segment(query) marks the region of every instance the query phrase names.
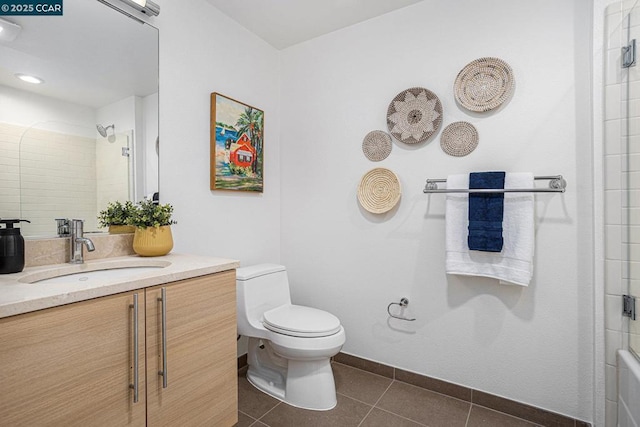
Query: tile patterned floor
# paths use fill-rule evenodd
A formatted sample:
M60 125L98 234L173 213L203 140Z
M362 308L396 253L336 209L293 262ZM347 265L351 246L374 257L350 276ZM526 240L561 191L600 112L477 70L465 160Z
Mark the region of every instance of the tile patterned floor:
M532 427L538 425L464 401L349 366L334 362L333 367L336 384L338 404L333 410L320 412L304 410L287 405L255 389L244 377L246 368L239 372L238 382L239 399L238 403L239 417L238 427L388 427L418 427L422 426L439 427Z

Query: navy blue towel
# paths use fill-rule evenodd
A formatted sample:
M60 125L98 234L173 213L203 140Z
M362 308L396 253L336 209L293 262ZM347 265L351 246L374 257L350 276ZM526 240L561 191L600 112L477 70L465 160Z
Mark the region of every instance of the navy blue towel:
M502 225L504 209L504 193L469 193L468 232L468 246L470 250L474 250L490 252L500 252L503 246ZM469 189L489 189L493 188L504 189L505 172L481 172L479 173L471 173L469 179Z

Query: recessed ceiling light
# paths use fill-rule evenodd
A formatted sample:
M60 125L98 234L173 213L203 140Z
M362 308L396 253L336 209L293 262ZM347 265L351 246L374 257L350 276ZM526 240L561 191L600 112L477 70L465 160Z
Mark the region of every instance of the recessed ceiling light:
M19 73L14 75L16 76L16 77L23 81L33 84L40 84L44 83L44 80L38 77L33 76Z
M0 18L0 41L12 41L16 38L22 28L18 25Z

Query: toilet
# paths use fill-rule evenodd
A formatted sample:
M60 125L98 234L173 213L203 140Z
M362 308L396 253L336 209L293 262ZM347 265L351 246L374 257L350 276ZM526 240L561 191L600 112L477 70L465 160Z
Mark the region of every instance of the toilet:
M323 310L291 304L287 273L285 266L273 264L261 264L237 269L237 320L238 334L249 337L247 379L255 387L271 396L295 407L320 411L333 409L337 403L334 378L329 359L339 352L345 341L345 332L337 317Z

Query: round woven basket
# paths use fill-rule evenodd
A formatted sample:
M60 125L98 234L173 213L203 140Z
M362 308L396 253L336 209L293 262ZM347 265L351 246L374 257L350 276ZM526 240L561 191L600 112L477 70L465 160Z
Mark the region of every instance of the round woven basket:
M362 147L364 153L367 158L372 161L381 161L388 157L391 152L392 146L391 138L385 131L375 130L368 133L363 140Z
M471 111L478 112L485 112L496 108L503 104L511 95L515 86L515 82L511 67L504 61L498 58L487 57L474 60L468 64L461 70L456 78L454 85L454 94L457 101L465 108Z
M388 169L384 168L375 168L366 173L362 178L358 190L358 198L359 202L363 208L372 213L379 214L387 212L393 208L399 201L401 194L401 189L399 180L395 173Z
M468 155L477 147L479 139L477 129L470 123L462 121L449 124L442 132L440 141L441 147L444 152L452 156L460 157Z
M442 115L443 111L441 102L435 94L427 89L419 87L415 87L406 90L398 94L391 102L388 108L387 117L387 123L388 129L392 136L401 142L409 144L419 143L427 139L438 130L442 122Z

